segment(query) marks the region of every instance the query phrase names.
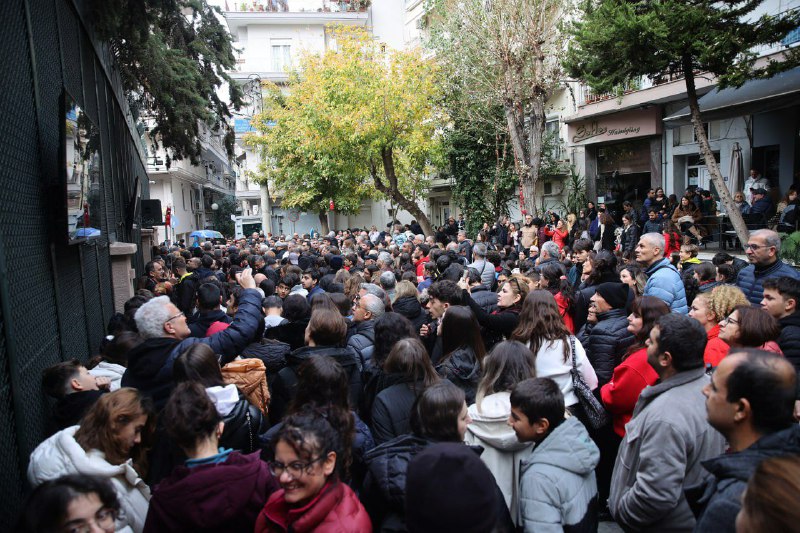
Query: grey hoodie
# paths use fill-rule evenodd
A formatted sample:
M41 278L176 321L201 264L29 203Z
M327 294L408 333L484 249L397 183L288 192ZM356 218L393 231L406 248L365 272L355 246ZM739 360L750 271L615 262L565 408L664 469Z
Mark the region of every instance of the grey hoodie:
M472 423L467 426L465 442L471 445L480 445L485 449L480 457L494 476L498 486L501 490L515 524L519 525L518 515L520 462L529 457L533 443L519 441L514 431L508 424L510 409L510 392L500 392L484 397L479 410L477 404L471 405L468 410Z
M597 530L597 486L594 470L599 461L600 453L582 423L576 418L570 417L534 448L528 459L521 464L520 495L521 518L525 532L593 532Z

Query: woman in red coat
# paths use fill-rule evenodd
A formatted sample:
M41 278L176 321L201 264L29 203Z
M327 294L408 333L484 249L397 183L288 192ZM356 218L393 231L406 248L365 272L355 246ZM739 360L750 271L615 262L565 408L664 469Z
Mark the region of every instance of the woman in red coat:
M563 248L567 242L569 236L569 232L563 220L558 220L554 229L550 229L549 227L545 227L544 231L546 235L551 237L554 242L558 245L559 249L563 249Z
M739 305L750 305L742 291L738 287L727 285L721 285L708 292L698 294L693 301L689 314L690 317L695 319L703 326L707 333L707 343L704 353L704 363L713 367L718 366L719 362L727 355L730 349L729 344L720 337L720 322L732 312Z
M279 481L282 488L271 495L256 522L255 532L335 533L344 532L372 532L372 527L368 514L353 491L339 478L345 474L352 435L340 435L328 419L341 415L331 408L324 413L307 408L286 418L281 429L275 437L275 459L269 463L270 470Z
M671 312L669 308L659 297L644 296L634 299L631 313L628 317L628 331L634 334L637 342L628 349L621 362L614 370L611 380L601 388L601 400L612 416L614 432L621 438L625 436L625 425L632 417L634 408L641 392L647 386L654 385L659 377L647 361L647 350L645 343L658 318Z

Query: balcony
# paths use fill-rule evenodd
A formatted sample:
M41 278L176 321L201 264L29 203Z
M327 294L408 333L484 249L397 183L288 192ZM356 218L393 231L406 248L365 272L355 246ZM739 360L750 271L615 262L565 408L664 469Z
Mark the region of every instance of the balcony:
M225 12L234 12L273 13L332 13L355 12L366 12L370 6L372 0L346 0L342 1L322 0L253 0L242 2L227 0L225 4Z
M338 2L327 0L260 0L244 2L236 2L232 0L228 0L223 14L226 19L231 34L236 35L239 28L258 25L324 25L336 23L346 25L355 25L364 26L368 19L371 0L349 0Z

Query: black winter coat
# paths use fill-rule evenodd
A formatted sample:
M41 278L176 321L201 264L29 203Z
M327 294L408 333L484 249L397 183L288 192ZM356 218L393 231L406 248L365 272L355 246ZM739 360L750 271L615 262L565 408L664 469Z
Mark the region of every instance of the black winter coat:
M419 382L415 385L407 381L387 387L377 395L372 408L372 433L376 443L380 444L398 436L411 433L411 426L410 422L411 410L417 397L422 391L424 387L423 383Z
M602 275L598 281L579 290L574 294L573 311L573 319L575 331L579 331L586 323L591 297L595 294L597 285L607 282L619 282L619 276L612 272L607 272Z
M517 326L519 321L519 308L502 309L498 307L494 312L488 313L471 297L469 292L464 289L462 299L472 310L482 328L483 339L487 353L496 344L504 339L510 338L511 334Z
M452 382L465 392L467 405L472 405L475 401L476 391L481 375L481 367L472 348L468 347L463 347L456 350L435 368L439 376Z
M191 333L190 336L201 338L206 336L206 332L213 322L223 322L229 324L233 321L226 313L219 309L216 310L208 312L201 311L193 315L187 322Z
M800 454L800 426L794 424L787 429L764 436L748 448L736 453L725 454L702 462L703 467L711 473L702 485L687 490L686 495L698 519L694 531L701 532L735 531L736 516L741 508L741 497L751 476L757 467L763 460L773 457Z
M174 294L172 299L177 308L188 317L192 315L195 302L196 291L200 284L199 278L195 272L193 272L181 280L175 287Z
M598 388L610 381L615 368L621 361L622 357L626 351L635 341L634 336L627 331L627 312L623 309L613 309L598 315L598 320L596 324L586 323L577 336L584 348L588 358L594 369L598 379Z
M245 454L252 453L260 449L260 440L259 436L267 431L269 427L269 422L260 410L252 404L239 391L239 400L229 414L223 417L224 427L219 443L219 447L235 449Z
M634 223L627 228L624 228L621 235L621 249L623 252L630 251L634 250L638 242L640 234L639 233L639 227Z
M434 442L408 434L400 436L376 447L366 455L367 473L360 496L361 500L370 516L375 531L406 531L405 518L405 505L407 470L409 462L419 453Z
M473 300L485 311L490 314L497 309L497 293L490 290L483 285L479 285L471 288L470 295Z
M374 330L375 320L368 320L360 322L354 322L347 341L347 346L353 349L356 354L359 371L366 367L370 363L374 349L375 334Z
M380 392L391 386L405 382L406 378L401 374L387 374L381 368L370 365L362 371L362 377L363 387L359 407L359 413L361 417L368 425L372 426L372 411L375 400Z
M296 321L283 323L280 325L269 328L265 331L265 338L274 339L290 345L292 351L305 346L305 331L310 319L306 318Z
M96 402L107 391L99 390L88 390L69 394L58 400L55 405L53 411L53 418L59 430L79 424L83 416Z
M287 366L280 370L273 384L273 390L271 394L270 409L270 419L273 424L278 423L284 417L289 404L295 398L297 383L297 370L303 362L314 356L328 356L340 363L349 377L350 403L354 406L358 405L361 387L361 377L357 364L355 351L348 347L339 347L320 346L316 347L303 347L290 353L287 358Z
M407 296L396 299L392 305L392 310L408 318L412 323L415 332L419 332L420 328L429 321L429 316L427 311L423 309L416 296Z
M786 359L793 364L797 372L800 373L800 312L796 312L786 317L779 319L781 330L777 342Z

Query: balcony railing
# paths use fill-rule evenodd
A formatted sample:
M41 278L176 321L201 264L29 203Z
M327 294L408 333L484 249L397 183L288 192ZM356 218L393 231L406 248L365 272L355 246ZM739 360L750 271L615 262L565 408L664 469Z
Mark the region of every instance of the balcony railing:
M323 0L251 0L247 1L225 0L225 10L231 12L255 12L288 13L330 13L353 12L366 12L372 0L347 0L343 1Z

